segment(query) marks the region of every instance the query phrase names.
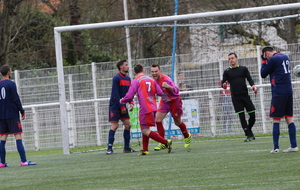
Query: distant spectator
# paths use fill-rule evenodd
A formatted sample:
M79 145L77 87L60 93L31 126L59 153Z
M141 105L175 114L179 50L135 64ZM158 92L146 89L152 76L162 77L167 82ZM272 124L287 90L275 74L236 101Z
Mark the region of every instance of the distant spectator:
M223 121L223 128L222 132L224 133L227 132L227 123L228 125L228 132L232 132L232 127L231 129L233 117L232 113L233 115L234 111L233 113L233 107L231 98L231 94L230 90L225 90L220 91L222 102ZM227 82L226 81L227 87L230 87L230 84ZM219 85L221 85L220 83Z
M185 83L185 76L183 72L178 72L177 81L179 87L180 83Z
M179 90L182 91L188 91L193 90L191 86L190 86L185 83L179 83ZM186 99L190 98L189 97L189 94L182 94L180 95L183 100Z
M192 86L187 84L185 80L185 76L183 72L178 72L178 78L177 76L178 81L177 79L178 86L180 91L192 91L193 89L193 87ZM181 94L182 99L187 99L189 96L189 94Z

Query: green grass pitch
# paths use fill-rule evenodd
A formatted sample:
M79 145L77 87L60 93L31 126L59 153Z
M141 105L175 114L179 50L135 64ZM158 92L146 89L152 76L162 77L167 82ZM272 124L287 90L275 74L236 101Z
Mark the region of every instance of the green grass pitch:
M39 165L33 166L20 167L17 153L7 153L7 163L11 166L7 168L0 168L1 182L0 186L2 190L12 189L33 190L61 190L65 189L80 190L129 190L136 189L140 190L153 189L188 190L205 189L209 190L232 189L263 190L286 189L299 189L300 181L299 177L300 165L299 163L300 153L282 153L282 150L289 147L289 139L281 136L280 140L281 152L278 154L269 154L272 147L272 138L259 138L252 142L245 142L241 139L237 140L228 140L197 142L195 138L190 148L185 150L183 143L179 142L174 143L172 152L169 155L166 150L153 152L154 145L149 146L151 154L146 156L139 156L135 153L124 154L121 149L115 149L118 155L105 155L105 151L65 155L62 154L62 150L58 150L31 152L27 152L28 159L37 163ZM134 147L138 149L141 147Z

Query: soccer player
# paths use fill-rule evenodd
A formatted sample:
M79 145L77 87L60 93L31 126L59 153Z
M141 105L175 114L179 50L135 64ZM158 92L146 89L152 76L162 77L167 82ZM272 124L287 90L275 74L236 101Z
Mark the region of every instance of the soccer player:
M125 97L120 100L120 103L124 104L124 103L128 102L133 98L135 94L137 94L138 100L140 105L139 118L140 125L142 133L142 139L143 149L139 155L146 155L150 154L148 149L149 139L150 138L162 144L167 148L170 154L172 147L172 140L167 140L162 137L157 133L148 129L152 126L155 126L155 114L157 110L156 103L156 94L161 96L164 95L162 90L152 78L144 74L144 70L142 65L139 64L134 67L134 72L136 76L131 85Z
M138 152L130 148L130 131L131 127L129 119L128 109L126 108L126 104L120 104L120 98L125 96L126 92L127 93L131 83L131 78L127 75L129 68L127 60L122 60L117 63L117 67L119 71L112 79L112 88L109 107L109 122L111 122L111 128L108 134L108 147L106 153L108 155L117 153L113 151L113 145L115 138L115 133L118 128L118 123L120 119L123 123L124 127L123 135L124 139L124 148L123 152L125 153ZM132 99L130 102L130 109L133 109L134 104Z
M0 82L0 134L1 138L0 147L0 158L1 160L0 167L6 167L10 166L6 162L6 151L5 146L7 138L9 134L14 134L16 141L16 146L21 159L20 166L36 165L36 163L28 161L26 157L26 152L24 146L22 142L22 126L20 120L20 113L23 121L27 117L21 103L19 96L17 92L16 84L10 80L10 77L12 72L10 66L4 64L0 69L1 75L2 73L3 78Z
M272 94L271 104L269 117L273 119L273 143L274 147L271 151L271 154L275 153L279 153L279 145L280 125L280 121L283 117L288 125L288 129L290 141L290 146L287 150L283 150L283 152L294 152L298 151L297 143L296 138L296 127L293 121L293 93L291 80L290 73L290 62L288 56L282 53L277 52L271 47L265 47L262 51L262 58L261 77L266 78L269 74L270 78Z
M171 112L175 125L179 127L184 137L184 143L185 141L184 147L187 148L190 146L191 142L191 136L192 136L188 131L186 126L184 122L181 121L181 116L183 115L182 102L181 98L179 94L179 90L171 78L166 75L162 74L161 73L160 66L156 64L155 64L151 66L151 74L153 78L154 78L156 82L162 89L165 95L161 98L158 109L156 115L156 124L158 132L162 138L163 136L164 138L164 131L165 133L164 127L162 123L163 120L168 113L169 112ZM158 151L166 148L165 145L160 143L154 150Z
M239 116L240 122L244 131L246 137L245 142L248 142L256 139L252 131L252 128L256 121L255 116L255 108L249 96L245 78L248 81L255 94L258 92L253 80L247 67L238 64L238 58L236 53L229 53L228 58L230 65L230 67L225 70L223 74L223 78L221 82L221 88L227 89L226 81L230 82L230 88L232 101L235 111ZM248 112L249 116L248 125L245 117L245 113L244 108Z

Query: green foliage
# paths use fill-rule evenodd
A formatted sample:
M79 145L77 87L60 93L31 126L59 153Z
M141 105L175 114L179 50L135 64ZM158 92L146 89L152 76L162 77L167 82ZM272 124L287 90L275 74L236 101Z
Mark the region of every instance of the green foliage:
M28 152L27 155L29 160L37 162L37 166L19 167L19 156L15 153L8 153L7 157L7 161L10 166L9 168L2 168L5 179L10 183L1 183L1 189L20 189L24 190L45 189L70 189L74 190L89 189L172 189L180 190L185 189L206 189L210 190L231 189L249 189L253 190L270 189L298 189L298 165L299 153L289 153L269 154L272 147L272 138L259 138L255 141L246 143L241 140L205 141L192 142L191 148L187 150L183 146L182 142L173 144L173 151L169 154L165 151L153 151L154 145L150 146L150 155L144 156L139 156L135 153L123 154L121 149L114 149L119 154L113 155L105 155L104 151L88 153L65 155L57 150L51 151ZM280 144L283 149L289 146L289 138L280 138ZM22 176L22 183L20 183L20 176Z
M77 61L78 61L77 58L78 57L76 52L74 48L74 44L71 38L69 38L68 41L68 45L66 57L65 59L68 64L72 65L76 65Z

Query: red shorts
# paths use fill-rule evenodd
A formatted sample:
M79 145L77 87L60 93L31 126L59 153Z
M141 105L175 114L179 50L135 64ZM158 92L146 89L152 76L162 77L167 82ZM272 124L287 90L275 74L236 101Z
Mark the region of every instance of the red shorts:
M173 118L176 119L180 118L183 115L182 102L181 98L176 98L178 99L172 100L169 102L167 102L160 100L160 103L157 112L166 113L170 112L171 113Z
M12 119L1 119L0 122L0 135L15 134L21 134L22 132L22 126L20 120L20 118L16 118Z
M154 126L155 126L155 113L157 112L149 112L151 113L144 114L140 114L139 117L140 127L141 129L148 128Z

